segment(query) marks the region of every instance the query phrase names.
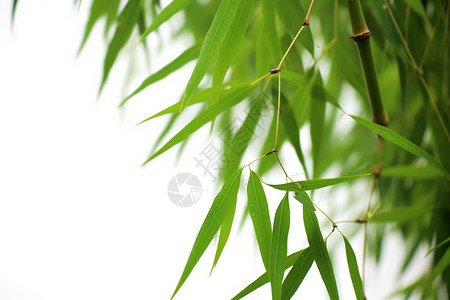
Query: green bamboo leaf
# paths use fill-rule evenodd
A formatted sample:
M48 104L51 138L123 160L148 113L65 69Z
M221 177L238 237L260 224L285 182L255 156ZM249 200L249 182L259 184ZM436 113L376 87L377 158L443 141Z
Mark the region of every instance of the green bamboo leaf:
M207 215L200 229L190 254L183 272L172 297L173 298L186 280L212 240L221 226L229 211L235 203L237 196L242 169L239 169L236 173L227 180L221 190L215 198Z
M425 256L425 257L429 255L432 252L444 245L449 242L450 242L450 237L449 237L434 247L430 250L428 252Z
M220 230L219 240L217 246L216 252L211 270L211 274L217 263L228 240L231 230L235 214L236 208L237 198L233 198L233 203L221 225Z
M137 23L140 11L141 11L141 5L140 0L129 0L123 10L120 14L117 20L117 26L112 41L109 43L107 51L104 62L103 71L103 75L100 88L99 93L101 92L108 77L110 71L120 51L128 41L134 28Z
M288 195L287 192L279 205L275 214L269 259L269 275L272 291L272 299L277 300L281 299L282 291L282 283L284 275L287 253L287 241L290 223L290 213Z
M439 170L450 180L450 173L432 156L424 150L419 147L405 138L388 128L374 123L356 116L349 115L357 122L365 127L381 136L385 139L395 144L401 148L413 154L424 158L431 164Z
M268 49L272 59L264 57L265 60L270 62L273 64L277 64L282 57L281 45L280 40L276 28L276 13L274 5L274 1L270 0L262 0L262 9L263 27L262 31L263 41L263 47Z
M434 268L432 275L433 280L435 278L446 270L450 265L450 248L447 248L447 249L439 261Z
M310 249L311 248L307 248L298 258L284 280L282 287L282 299L285 300L291 299L291 298L295 293L299 287L305 277L309 271L314 261L314 257Z
M12 6L11 19L11 23L15 22L14 21L16 10L18 2L18 0L14 0Z
M288 70L283 70L282 73L282 79L285 79L303 89L305 88L305 85L304 84L306 81L307 80L304 75Z
M181 104L180 111L184 109L187 104L216 57L219 50L222 46L225 36L229 30L237 9L240 0L223 0L220 5L215 15L210 28L207 33L200 52L197 63L192 73L183 96Z
M383 223L388 222L404 222L412 220L422 216L432 211L434 208L427 206L428 207L420 206L412 206L408 207L403 207L392 209L393 210L379 212L372 216L370 219L371 222Z
M120 4L120 0L98 0L92 1L91 10L90 8L89 18L86 24L82 41L78 51L80 53L84 46L94 26L97 22L103 15L107 15L108 18L105 30L109 29L112 22L113 18L115 18Z
M172 61L168 64L156 72L146 78L137 89L136 89L120 103L119 107L123 106L129 99L137 94L154 83L158 81L163 79L175 71L179 69L185 65L189 62L193 60L199 55L201 44L196 44L185 51Z
M298 200L303 205L307 206L313 210L315 210L314 206L311 199L310 198L306 192L302 190L301 190L294 193L294 198Z
M197 92L193 95L189 104L187 105L192 105L205 102L213 99L214 95L219 94L222 96L220 101L226 101L228 95L240 88L249 86L255 79L244 79L246 80L241 80L224 84L220 86L214 86ZM138 125L153 119L167 114L174 113L179 113L181 105L181 100L173 105L147 118L139 123Z
M426 19L427 17L425 10L420 0L402 0L405 2L409 3L409 4L411 7L417 14Z
M311 91L310 120L310 131L312 151L313 167L313 178L316 178L320 176L319 172L322 159L321 154L323 150L322 147L324 133L325 119L326 101L326 96L323 85L323 81L319 71Z
M280 99L281 103L281 107L283 107L283 114L281 118L282 123L285 129L285 131L288 137L290 142L294 148L305 173L307 179L309 177L304 157L301 145L300 138L299 133L300 135L300 129L290 104L282 92ZM277 97L277 94L273 95ZM276 93L276 90L273 91Z
M233 296L232 300L236 300L241 299L255 290L262 286L266 284L270 281L267 272L265 272L254 281L251 283L234 297ZM296 263L298 259L308 248L307 248L296 252L288 256L286 260L285 270L292 266Z
M302 191L319 189L322 188L335 185L341 183L353 180L358 178L367 176L372 174L370 173L364 173L366 174L361 174L349 176L344 176L335 178L317 179L308 180L293 182L282 184L267 184L276 189L286 191L291 191L295 192L299 190L297 184L300 184Z
M247 187L248 203L249 211L253 224L262 260L266 270L268 270L269 264L269 259L272 231L269 210L263 187L257 174L250 170L250 175Z
M222 83L229 68L237 52L245 31L248 19L252 10L254 0L243 0L238 3L237 11L234 17L229 30L225 37L219 52L214 70L213 77L213 86Z
M163 153L177 144L181 142L204 125L214 119L218 115L224 111L232 107L240 102L248 96L253 91L254 87L246 87L238 89L222 98L217 105L211 106L203 111L180 131L170 140L164 145L155 153L146 160L143 165L147 164L150 161Z
M362 280L360 275L357 262L356 257L351 245L345 236L342 234L343 240L344 238L347 260L347 261L352 282L357 300L365 300Z
M154 19L152 23L145 31L141 37L139 42L142 42L150 33L159 28L159 26L166 22L167 21L174 15L178 12L184 9L192 0L174 0L168 4Z
M432 179L442 177L442 173L432 166L428 165L421 166L413 165L400 165L398 166L386 167L381 170L381 176L385 177L398 178L421 179Z
M318 221L314 211L307 206L303 206L303 216L305 229L307 236L308 241L316 263L331 300L339 299L338 291L335 277L330 257L321 233Z

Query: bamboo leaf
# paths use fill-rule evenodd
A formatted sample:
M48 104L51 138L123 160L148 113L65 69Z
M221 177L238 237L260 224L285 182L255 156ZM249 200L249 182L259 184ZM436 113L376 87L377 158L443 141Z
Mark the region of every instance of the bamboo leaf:
M223 43L225 36L229 30L238 6L240 0L223 0L220 5L215 15L201 48L197 63L192 73L183 96L181 104L180 111L184 109L187 104L211 65Z
M294 198L298 200L303 205L308 206L310 209L315 210L314 206L311 199L305 191L304 191L301 190L294 193Z
M129 99L137 94L154 83L158 81L163 79L175 71L179 69L185 65L189 62L193 60L199 55L201 44L196 44L185 51L172 61L168 64L156 72L146 78L137 89L136 89L120 103L119 107L123 106Z
M323 81L321 76L319 72L316 80L313 85L311 92L310 119L310 131L312 151L313 167L313 178L319 177L320 164L323 160L321 158L325 122L326 96L323 86Z
M246 87L238 89L222 98L217 105L211 106L203 111L180 131L170 140L164 145L155 153L148 158L144 163L144 165L150 161L184 140L193 133L195 132L204 125L209 122L222 112L232 107L247 97L252 91L255 87Z
M139 42L141 42L152 32L157 29L161 25L167 21L174 15L178 12L184 9L192 0L174 0L168 4L154 19L152 23L145 31L141 37Z
M435 278L446 270L450 265L450 248L447 248L447 249L439 261L436 265L433 271L432 276L433 280Z
M221 48L220 48L216 64L214 69L213 78L213 85L221 84L222 83L229 68L237 52L242 39L244 35L248 19L250 15L253 5L254 0L243 0L238 3L237 11L234 17L229 30L225 37Z
M193 95L189 104L187 105L192 105L208 101L212 99L217 92L222 95L221 101L225 101L230 94L243 87L248 87L255 80L253 79L250 80L242 80L230 83L225 84L221 86L214 86L197 92ZM174 113L179 113L181 105L181 100L173 105L147 118L139 123L138 125L153 119L167 114Z
M215 198L207 215L200 229L190 254L183 272L172 297L173 298L186 280L199 260L219 229L229 211L235 203L239 187L240 177L243 169L239 169L236 173L227 180L221 190Z
M250 175L247 187L248 203L249 211L253 224L262 260L267 271L269 267L269 256L271 244L272 229L267 201L261 182L257 174L250 170Z
M388 128L374 123L356 116L349 115L357 122L365 127L381 136L385 139L395 144L401 148L413 154L424 158L431 164L439 170L450 180L450 173L432 156L424 150L419 147L405 138Z
M364 293L362 280L359 271L357 262L356 257L351 245L345 236L342 234L343 240L344 238L347 260L347 261L352 282L357 300L364 300Z
M237 197L233 199L233 203L227 214L224 219L220 228L220 232L219 239L213 263L211 270L211 274L217 263L228 240L231 231L232 225L233 222L236 209Z
M254 281L251 283L234 297L233 296L232 300L236 300L241 299L255 290L264 285L270 281L267 272L265 272ZM294 265L294 264L298 259L308 248L295 252L287 257L286 262L285 269L287 269L292 266Z
M397 208L387 211L379 212L372 216L370 219L371 222L383 223L388 222L404 222L415 219L422 216L427 213L431 212L434 209L431 207L423 207L412 206L408 207L403 207Z
M295 192L299 190L297 184L300 184L302 191L319 189L322 188L335 185L341 183L353 180L358 178L367 176L372 174L370 173L363 174L348 176L344 176L335 178L317 179L308 180L293 182L282 184L267 184L276 189L286 191L291 191Z
M314 255L314 259L318 268L331 300L339 299L335 276L334 273L330 257L321 233L318 221L314 211L307 206L303 206L303 216L305 229L310 247L311 250Z
M272 291L272 299L277 300L281 299L282 291L282 283L284 275L287 253L287 241L290 223L290 212L288 198L288 194L287 192L279 205L276 212L274 222L269 259L269 275Z
M400 178L419 179L417 180L426 179L430 179L442 177L442 173L434 167L429 165L420 166L414 165L400 165L398 166L386 167L381 170L381 176L386 177L396 178Z
M15 22L14 21L16 11L18 2L18 0L14 0L12 5L11 18L11 23Z
M113 37L112 41L109 43L107 51L104 62L103 71L103 75L100 88L99 93L101 92L111 69L120 51L128 41L134 28L137 23L139 15L141 8L140 0L129 0L123 10L118 17L116 30Z
M307 248L298 258L284 280L282 287L282 299L285 300L291 299L291 298L295 293L299 287L305 277L309 271L314 261L314 258L310 248Z
M444 245L449 242L450 242L450 237L449 237L434 247L430 250L429 250L425 256L427 256L432 252Z
M409 3L409 4L411 7L417 14L426 19L427 17L425 10L420 0L402 0L405 2Z

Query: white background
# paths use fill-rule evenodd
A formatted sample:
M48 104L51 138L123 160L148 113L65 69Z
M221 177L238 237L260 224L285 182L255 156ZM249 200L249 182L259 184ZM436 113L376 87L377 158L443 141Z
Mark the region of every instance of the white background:
M192 68L192 64L133 99L124 111L116 108L120 100L150 72L141 56L134 58L134 68L128 68L130 60L120 60L114 68L102 96L97 98L105 49L102 26L97 26L80 56L76 56L89 10L89 1L83 1L79 9L70 1L19 1L13 28L10 19L11 1L1 0L0 5L0 295L0 300L33 299L169 299L179 278L198 230L218 187L196 167L193 158L211 139L201 135L188 145L182 158L177 161L177 150L171 150L145 167L140 166L148 155L154 141L167 119L157 120L141 126L134 126L139 121L177 101ZM215 250L210 247L175 299L229 299L263 272L251 226L248 223L240 231L236 225L215 272L208 277ZM391 259L377 272L368 264L370 274L368 286L369 299L381 299L400 286L396 280L402 249L395 236L384 251ZM202 181L203 191L198 203L188 208L180 208L171 203L167 195L167 183L178 172L192 172ZM333 255L339 259L335 266L342 299L354 299L340 236L336 234L329 239L338 247ZM300 288L297 299L327 299L326 291L314 266ZM291 202L291 208L299 214L292 217L289 251L294 251L306 246L299 203ZM163 52L151 50L151 69L156 70L184 50L186 41L173 41ZM265 286L247 299L269 299L270 289ZM360 237L356 237L354 249L361 259ZM148 43L159 45L160 39L151 36ZM245 193L239 196L240 204L245 202ZM163 36L167 36L168 26L163 26ZM270 203L272 217L276 203ZM237 224L242 214L241 208L237 213ZM352 231L354 225L347 225L348 232ZM136 77L127 76L131 70ZM248 177L244 172L242 183Z

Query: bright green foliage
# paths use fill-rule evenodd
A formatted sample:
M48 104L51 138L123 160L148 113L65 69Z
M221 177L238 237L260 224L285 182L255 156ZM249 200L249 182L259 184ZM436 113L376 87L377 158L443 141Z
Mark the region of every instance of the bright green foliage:
M142 83L133 89L121 104L131 101L135 95L157 81L170 80L170 75L192 61L197 61L183 93L178 99L165 99L163 94L157 96L167 104L161 112L149 112L145 122L161 116L169 120L145 164L179 144L184 145L200 128L210 123L213 137L227 129L243 106L245 115L236 132L224 139L223 153L232 158L228 166L224 163L219 174L220 182L233 187L233 194L221 189L211 208L215 217L207 215L176 291L180 288L212 239L220 231L214 264L218 262L229 236L238 206L236 197L241 168L252 162L242 160L248 155L257 159L247 185L248 208L245 217L254 229L262 263L268 272L260 277L234 298L238 300L270 280L274 299L288 299L294 295L315 260L331 299L338 299L338 293L332 263L315 215L322 215L321 203L331 204L333 211L322 210L338 221L350 212L359 231L364 232L362 223L367 222L366 246L368 260L383 261L382 246L394 229L404 239L406 251L402 272L408 269L421 246L426 245L433 256L428 272L397 293L406 297L414 293L434 297L444 290L450 295L449 239L450 235L450 135L450 63L448 37L450 18L448 0L315 1L310 8L310 0L222 0L218 1L176 0L161 8L159 0L93 0L80 50L96 25L105 19L105 32L108 42L101 85L103 87L114 64L125 46L137 46L131 50L148 52L155 45L140 43L176 15L183 15L172 38L184 35L193 39L183 52L161 69L142 78ZM278 199L267 199L261 183L272 168L286 172L270 188L295 193L293 197L302 204L305 230L304 241L309 241L310 249L286 258L287 215L300 218L298 211L289 211L287 196L281 203L274 220L270 220L269 203ZM356 259L362 253L354 253L348 240L344 237L349 269L357 299L361 299L362 285ZM171 132L179 114L191 112L187 107L198 104L203 108L163 145L158 144ZM374 123L370 119L379 123L380 107L384 108L389 118L388 128ZM370 36L348 38L365 23L370 31ZM359 210L362 200L366 206L372 193L373 200L367 212ZM335 194L337 183L347 191L345 196ZM325 188L314 196L312 200L305 191ZM366 193L362 193L354 186L366 186ZM292 146L293 152L284 152L286 144ZM293 265L292 269L283 281L285 270ZM292 40L307 22L297 40ZM13 14L18 1L13 1Z

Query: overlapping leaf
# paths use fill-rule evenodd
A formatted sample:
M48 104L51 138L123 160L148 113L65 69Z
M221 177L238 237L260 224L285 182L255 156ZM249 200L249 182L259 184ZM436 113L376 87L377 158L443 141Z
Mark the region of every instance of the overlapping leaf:
M221 190L215 198L207 215L200 229L196 239L183 272L176 288L171 298L173 298L186 280L210 243L216 234L230 210L235 204L236 199L239 187L240 177L243 169L239 169L236 173L227 180Z
M356 257L351 245L347 239L344 235L342 235L343 239L344 239L347 259L347 261L352 282L357 300L365 300L364 293L363 285L362 280L359 271L357 262Z
M282 289L282 300L286 300L290 299L295 293L299 287L305 277L309 271L314 261L314 256L309 247L302 252L302 253L294 264L292 268L287 275L283 282Z

